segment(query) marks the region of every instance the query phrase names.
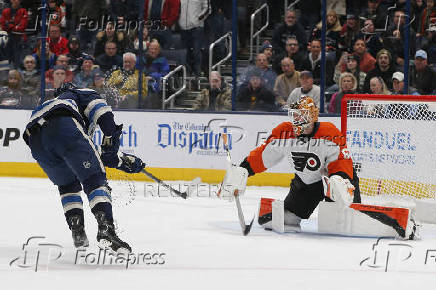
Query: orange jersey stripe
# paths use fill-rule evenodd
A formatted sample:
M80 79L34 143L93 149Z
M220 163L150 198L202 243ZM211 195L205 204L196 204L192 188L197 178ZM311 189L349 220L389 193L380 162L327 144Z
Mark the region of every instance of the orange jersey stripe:
M316 133L315 132L314 138L323 139L333 142L340 147L339 155L336 161L330 162L327 168L329 175L339 172L343 172L347 174L353 180L353 163L346 145L346 137L338 130L336 126L331 123L323 122Z
M293 138L294 136L291 122L283 122L273 129L271 134L264 143L255 149L251 151L247 159L251 167L255 173L259 173L264 171L267 169L264 165L262 158L262 154L266 146L274 140L281 139L286 139Z

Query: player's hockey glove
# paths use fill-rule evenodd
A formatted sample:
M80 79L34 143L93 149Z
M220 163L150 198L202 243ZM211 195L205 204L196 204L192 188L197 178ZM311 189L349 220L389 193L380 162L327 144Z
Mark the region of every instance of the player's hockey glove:
M121 153L120 160L120 165L116 168L123 171L127 173L137 173L141 171L146 165L141 159L133 155L124 153Z
M138 173L145 167L145 163L139 158L133 155L119 152L120 142L120 137L122 133L122 125L117 125L116 129L111 136L104 136L101 148L102 153L101 158L104 165L111 168L116 168L123 171L127 173Z
M120 160L118 154L120 143L120 137L122 133L122 129L123 125L122 124L116 126L116 130L113 132L111 136L104 136L103 139L101 147L101 158L103 162L104 165L111 168L115 168L119 166Z

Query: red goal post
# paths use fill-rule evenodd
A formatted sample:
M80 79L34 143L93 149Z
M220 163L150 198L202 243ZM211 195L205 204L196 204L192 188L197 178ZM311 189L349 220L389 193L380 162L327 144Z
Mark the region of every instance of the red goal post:
M341 103L341 131L347 139L347 145L360 180L360 187L362 194L375 196L384 194L408 196L418 199L427 199L434 200L436 191L436 96L394 95L358 95L345 95Z

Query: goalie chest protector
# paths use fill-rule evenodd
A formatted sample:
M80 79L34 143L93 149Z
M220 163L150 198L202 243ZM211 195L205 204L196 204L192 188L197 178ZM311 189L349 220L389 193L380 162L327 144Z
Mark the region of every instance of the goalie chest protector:
M271 134L265 142L250 153L247 159L254 172L262 172L278 163L286 157L290 165L292 173L298 175L305 184L310 184L320 181L322 175L330 175L334 173L341 172L353 179L353 167L351 158L346 145L346 139L336 127L332 123L326 122L316 122L312 134L308 135L294 136L292 125L290 122L284 122L273 129Z

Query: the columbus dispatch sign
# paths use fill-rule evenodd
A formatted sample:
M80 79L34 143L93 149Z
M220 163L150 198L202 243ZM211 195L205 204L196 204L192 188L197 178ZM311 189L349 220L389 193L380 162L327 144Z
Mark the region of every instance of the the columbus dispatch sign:
M233 137L229 130L225 125L217 128L211 128L209 124L195 124L190 122L186 123L181 123L176 121L171 124L163 124L159 123L157 126L158 134L157 144L163 149L178 149L188 154L209 155L225 155L223 144L221 137L222 133L228 134L229 138L229 149L232 150L233 146ZM240 134L243 134L243 128L240 129Z

